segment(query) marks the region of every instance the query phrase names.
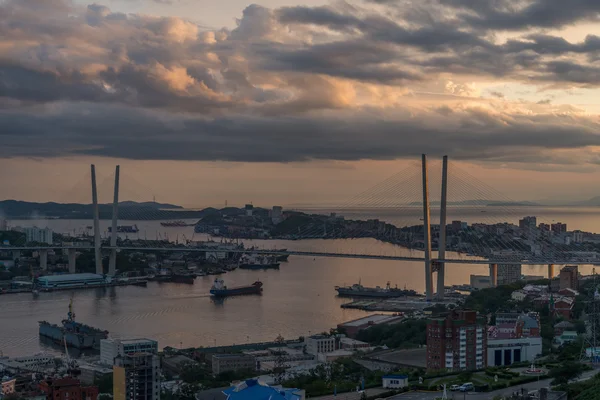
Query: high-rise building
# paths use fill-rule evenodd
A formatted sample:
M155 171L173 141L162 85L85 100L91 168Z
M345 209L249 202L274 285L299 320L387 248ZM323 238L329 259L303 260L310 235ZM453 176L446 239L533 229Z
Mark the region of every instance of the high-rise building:
M26 242L36 242L49 244L53 244L53 233L52 229L48 228L26 227L23 230L26 236Z
M128 355L136 353L144 353L158 354L158 342L150 339L129 339L125 340L117 339L109 339L111 338L101 340L100 345L100 360L102 364L113 366L114 362L114 359L118 356Z
M113 396L114 400L160 400L160 365L158 356L151 353L135 353L130 355L116 356L113 367Z
M273 224L277 224L281 222L283 219L283 214L282 207L280 206L273 206L272 208L271 215L271 219Z
M523 230L532 230L536 228L537 224L537 218L534 216L527 216L520 220L519 221L519 228Z
M487 358L487 340L485 319L478 317L476 311L461 310L453 311L445 317L428 319L427 328L427 370L447 370L452 371L484 369Z
M522 274L522 268L520 264L498 264L497 275L497 285L507 285L521 280Z
M97 386L82 386L80 380L70 377L63 378L43 380L39 385L40 390L45 393L47 400L96 400L98 396L99 390Z
M565 223L557 222L558 223L551 224L551 231L555 233L563 233L567 232L567 226Z
M578 266L566 266L560 270L559 278L560 284L560 290L565 289L570 288L568 289L578 290L578 281L579 275L578 270Z

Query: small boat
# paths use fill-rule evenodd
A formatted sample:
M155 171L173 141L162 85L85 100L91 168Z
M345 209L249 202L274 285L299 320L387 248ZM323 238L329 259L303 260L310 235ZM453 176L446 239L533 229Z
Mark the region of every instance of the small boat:
M253 284L245 286L240 286L228 288L224 283L223 279L219 278L216 278L210 290L210 294L215 297L224 297L242 295L257 294L261 294L263 289L262 290L263 283L260 281L255 281Z
M161 226L166 227L184 227L189 225L184 221L180 220L176 220L178 221L174 221L160 222Z
M138 233L139 231L139 227L138 229L137 225L125 225L121 226L117 226L117 233ZM112 232L112 227L109 226L108 228L108 232Z

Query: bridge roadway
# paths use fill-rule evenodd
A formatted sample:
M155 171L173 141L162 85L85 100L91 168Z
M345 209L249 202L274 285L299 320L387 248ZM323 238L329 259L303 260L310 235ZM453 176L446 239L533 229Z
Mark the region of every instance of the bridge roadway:
M424 258L420 257L395 256L368 254L336 253L309 251L297 251L293 250L279 251L259 249L239 249L223 250L189 247L164 247L102 246L101 248L107 250L113 249L144 252L145 251L199 252L215 252L246 253L251 252L257 254L282 255L291 255L311 257L347 258L398 261L406 261L425 262ZM571 261L545 259L516 261L481 259L446 259L442 260L433 258L432 262L436 263L485 265L492 264L535 265L544 265L553 264L557 265L578 264L600 266L600 260L593 261L585 260L569 260ZM94 246L55 246L51 245L46 247L38 246L21 247L9 246L0 246L0 251L18 251L29 250L58 249L93 250Z

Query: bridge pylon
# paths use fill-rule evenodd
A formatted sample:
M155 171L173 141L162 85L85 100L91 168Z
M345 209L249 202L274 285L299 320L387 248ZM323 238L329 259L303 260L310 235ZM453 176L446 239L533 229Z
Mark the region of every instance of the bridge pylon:
M423 154L422 153L422 160L423 204L423 213L424 239L425 247L424 251L425 271L426 300L430 302L433 298L433 283L431 255L431 238L430 215L429 190L428 183L427 155Z

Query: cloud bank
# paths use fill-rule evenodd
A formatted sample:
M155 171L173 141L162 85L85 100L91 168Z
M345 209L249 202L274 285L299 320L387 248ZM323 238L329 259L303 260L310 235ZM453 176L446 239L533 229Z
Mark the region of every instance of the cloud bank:
M324 7L287 7L272 9L250 4L243 12L235 29L206 30L184 18L123 14L97 4L79 6L67 0L0 0L0 157L94 155L135 159L255 161L288 162L318 160L394 159L423 153L452 154L454 158L512 162L597 164L596 146L600 146L598 116L569 105L557 105L545 97L536 102L509 100L496 89L484 96L477 86L502 82L539 88L594 89L600 87L600 37L589 35L582 41L573 43L547 29L597 21L600 10L598 1L520 0L481 1L477 0L372 0L360 3L339 3Z

